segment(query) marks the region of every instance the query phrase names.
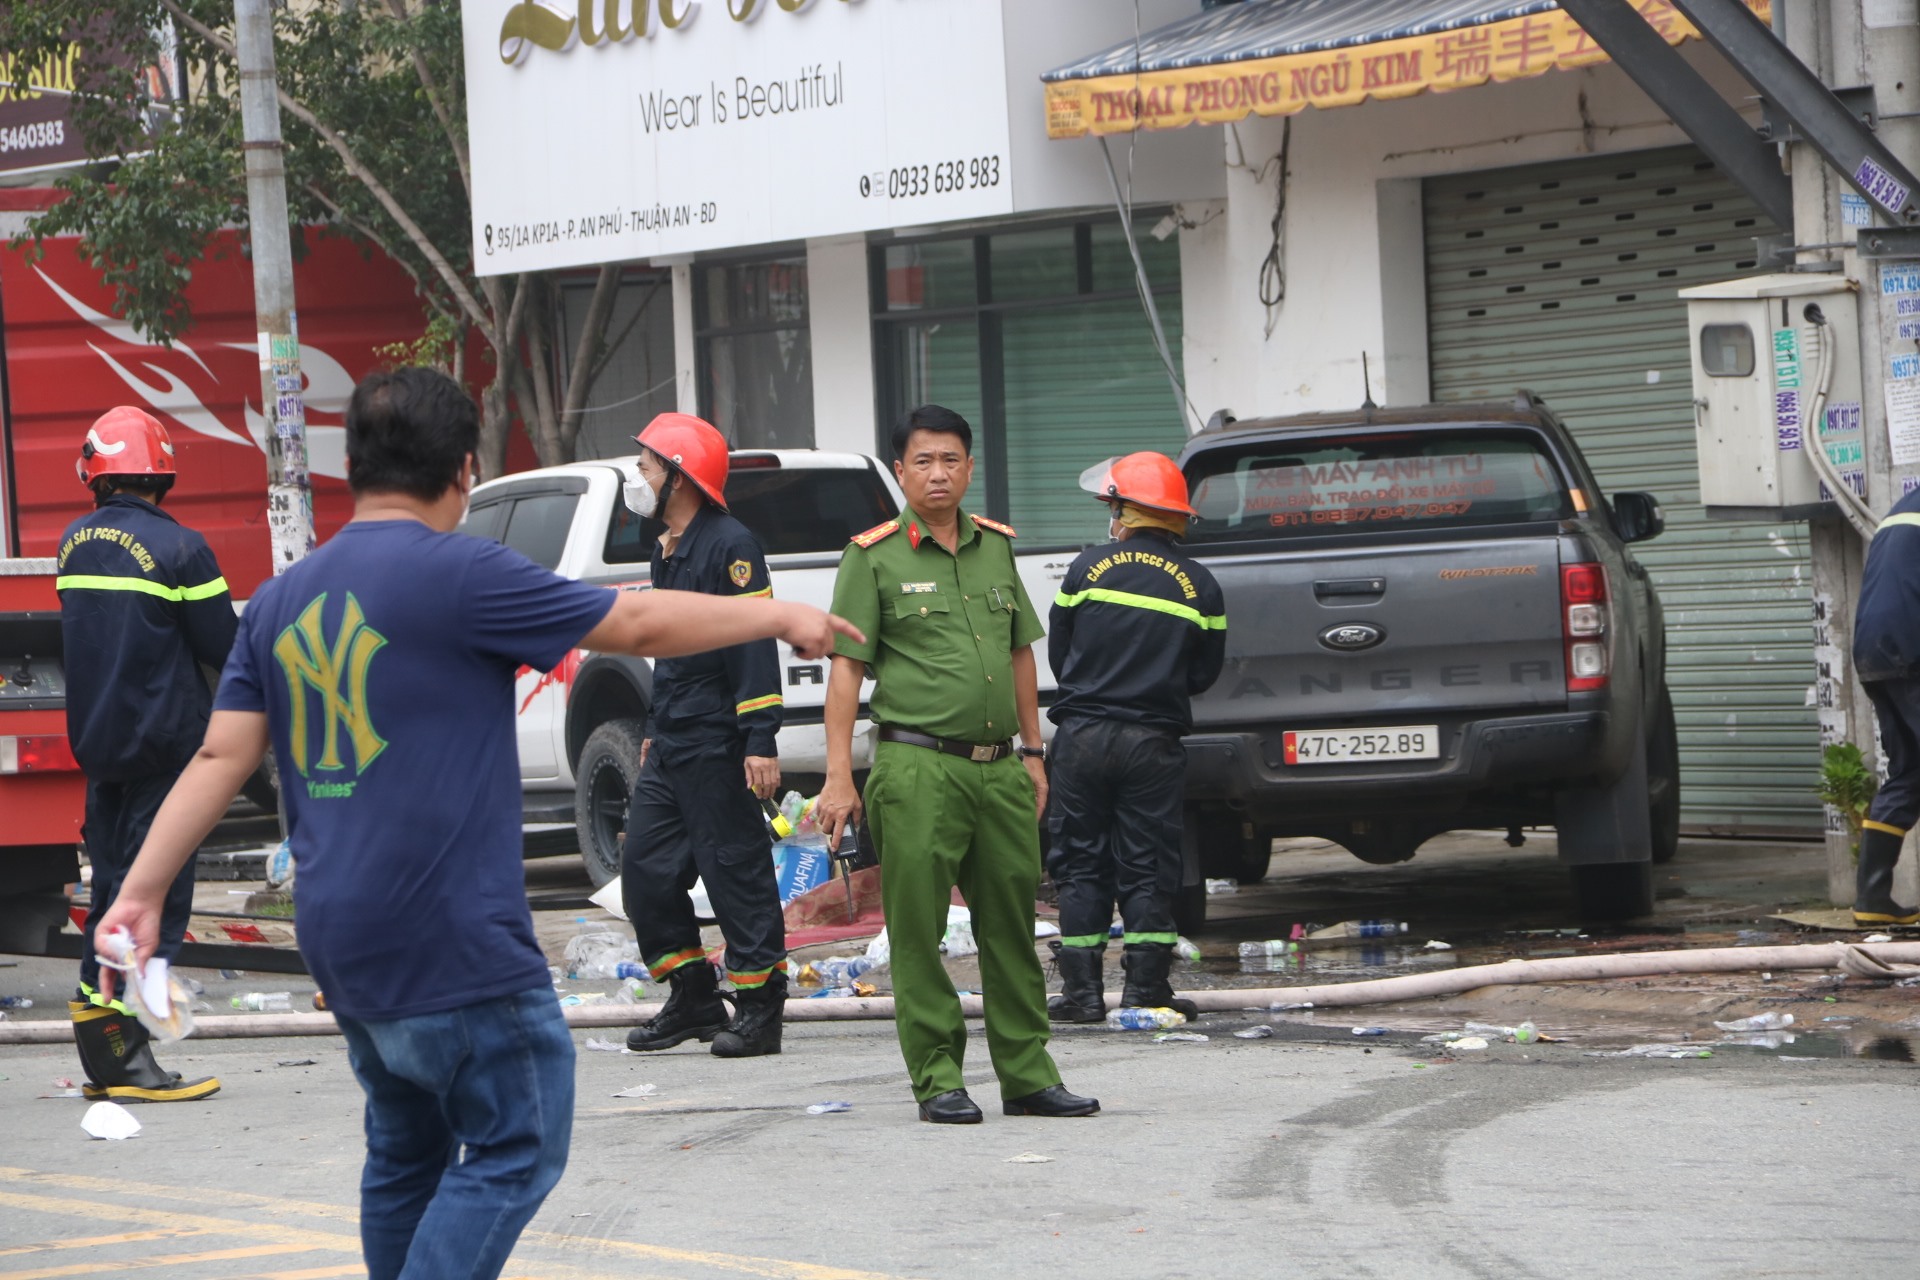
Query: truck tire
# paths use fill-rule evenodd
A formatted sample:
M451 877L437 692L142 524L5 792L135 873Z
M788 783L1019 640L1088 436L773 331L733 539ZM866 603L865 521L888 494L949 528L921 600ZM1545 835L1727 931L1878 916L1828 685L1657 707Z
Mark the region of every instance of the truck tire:
M576 766L575 818L581 856L588 874L597 889L620 875L622 842L630 799L639 772L641 747L645 737L644 721L617 718L598 726L587 738Z
M1597 924L1615 923L1651 915L1653 907L1652 865L1649 861L1579 865L1569 867L1577 912L1582 922Z
M1663 683L1657 699L1653 723L1649 728L1647 754L1651 848L1652 861L1656 864L1669 863L1677 853L1680 833L1681 785L1676 721L1670 693Z

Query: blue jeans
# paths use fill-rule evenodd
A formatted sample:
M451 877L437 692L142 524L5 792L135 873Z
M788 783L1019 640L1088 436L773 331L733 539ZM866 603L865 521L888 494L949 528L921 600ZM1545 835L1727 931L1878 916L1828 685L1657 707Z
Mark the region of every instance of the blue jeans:
M499 1275L521 1232L563 1172L568 1153L574 1104L574 1047L553 989L545 987L436 1013L396 1019L337 1018L347 1041L351 1064L366 1094L365 1126L367 1154L361 1185L361 1238L370 1280L462 1280Z

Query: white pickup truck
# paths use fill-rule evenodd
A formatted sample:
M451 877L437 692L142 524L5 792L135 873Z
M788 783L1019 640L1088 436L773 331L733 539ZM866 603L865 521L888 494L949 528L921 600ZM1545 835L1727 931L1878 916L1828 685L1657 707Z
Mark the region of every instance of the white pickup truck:
M581 650L548 675L523 669L517 681L519 752L526 819L530 822L574 822L586 867L598 886L619 871L619 843L652 699L652 668L646 660ZM903 497L886 467L866 455L802 450L733 452L726 492L731 510L763 542L775 597L829 606L840 554L852 536L893 518L902 510ZM636 475L631 455L516 473L476 487L462 532L496 539L567 578L642 589L650 576L651 545L641 542L639 519L623 505L622 486ZM785 645L780 647L786 712L778 743L784 784L809 794L817 790L826 770L823 713L828 663L797 659ZM1079 547L1020 549L1018 564L1029 598L1044 614ZM1042 640L1036 647L1043 705L1054 687ZM856 760L870 757L865 698L856 730Z

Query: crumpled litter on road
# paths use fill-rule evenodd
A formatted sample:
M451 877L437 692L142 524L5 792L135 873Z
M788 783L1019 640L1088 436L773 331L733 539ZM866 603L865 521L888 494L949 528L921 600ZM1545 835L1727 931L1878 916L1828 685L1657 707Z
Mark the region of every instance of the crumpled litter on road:
M1789 1031L1774 1030L1751 1033L1724 1035L1718 1043L1722 1045L1771 1049L1777 1049L1796 1042L1796 1034Z
M650 1083L642 1083L614 1093L610 1096L617 1098L642 1098L649 1097L655 1094L657 1090L657 1085Z
M37 1096L42 1099L63 1099L83 1097L83 1093L70 1078L55 1078L50 1084L54 1092L44 1093Z
M1771 1011L1740 1019L1713 1022L1714 1027L1724 1032L1763 1032L1780 1030L1793 1026L1795 1019L1793 1014Z
M1232 1033L1235 1038L1252 1040L1270 1038L1275 1034L1272 1026L1259 1025L1246 1028Z
M1489 1049L1490 1043L1486 1038L1479 1036L1464 1036L1450 1042L1449 1048L1462 1051L1479 1051Z
M316 1065L316 1060L311 1058L301 1058L297 1059L284 1059L276 1061L276 1067L299 1067Z
M830 1100L809 1105L805 1110L807 1114L815 1115L845 1113L852 1111L852 1104L846 1101L838 1100Z
M1157 1043L1205 1043L1210 1040L1206 1034L1188 1032L1168 1031L1154 1035L1153 1040Z
M591 1051L610 1052L628 1054L632 1053L624 1044L614 1041L591 1037L585 1043L585 1048Z
M1596 1050L1587 1052L1585 1056L1602 1057L1626 1057L1680 1059L1703 1059L1714 1057L1711 1049L1691 1047L1672 1043L1638 1044L1622 1050Z
M1007 1158L1005 1162L1010 1163L1033 1164L1055 1162L1053 1157L1030 1152L1026 1152Z
M1452 944L1443 941L1430 939L1424 945L1424 949L1432 951L1449 951L1453 949Z
M122 1106L110 1101L99 1101L92 1105L82 1118L81 1127L91 1138L112 1141L123 1140L137 1135L142 1127L140 1122Z

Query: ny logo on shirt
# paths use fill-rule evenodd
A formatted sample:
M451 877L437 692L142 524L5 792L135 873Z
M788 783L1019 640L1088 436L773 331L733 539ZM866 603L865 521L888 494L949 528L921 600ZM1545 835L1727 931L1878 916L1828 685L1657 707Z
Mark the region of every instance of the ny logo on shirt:
M292 761L302 777L308 774L312 740L308 693L318 696L321 712L322 750L313 767L329 773L344 770L340 741L343 728L354 757L356 773L364 772L388 745L376 731L369 712L367 696L368 673L373 657L388 641L365 623L363 611L352 593L348 593L338 630L330 644L324 633L322 617L327 597L324 592L274 641L273 652L288 680L291 714L289 744ZM316 798L343 798L350 795L352 784L309 783L308 790Z

